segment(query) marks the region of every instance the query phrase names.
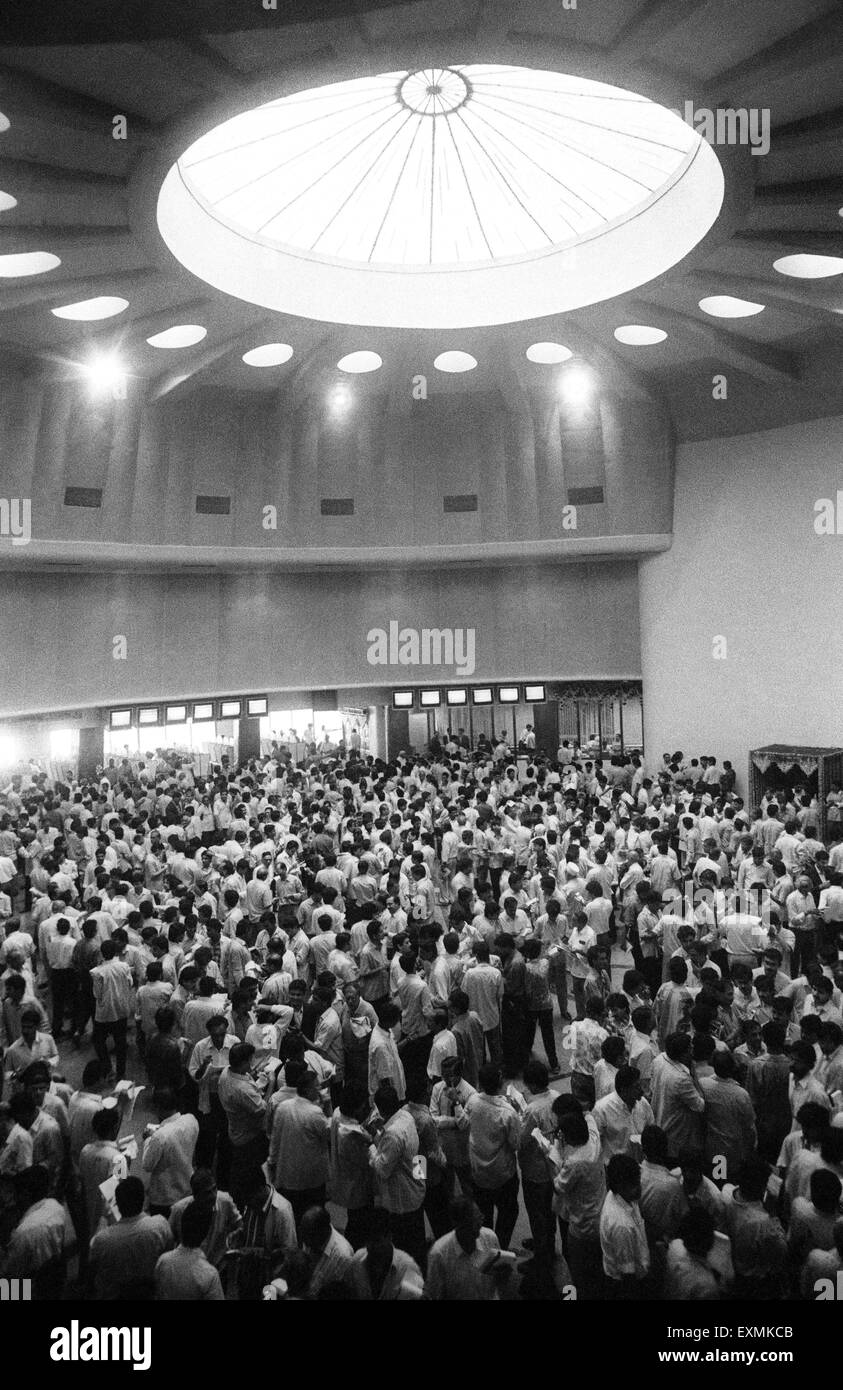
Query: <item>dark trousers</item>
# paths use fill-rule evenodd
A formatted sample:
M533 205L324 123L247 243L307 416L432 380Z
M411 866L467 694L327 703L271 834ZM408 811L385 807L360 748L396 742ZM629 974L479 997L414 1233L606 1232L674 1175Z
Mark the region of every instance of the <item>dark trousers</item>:
M53 969L50 974L50 982L52 997L52 1010L53 1032L55 1037L59 1036L63 1030L65 1016L73 1017L73 1009L76 985L76 972L71 968L67 969Z
M413 1080L427 1077L427 1067L433 1040L433 1034L429 1033L420 1037L409 1040L401 1046L400 1054L405 1073L405 1078L409 1085Z
M518 1216L518 1177L516 1173L506 1182L497 1188L483 1188L475 1186L475 1200L481 1212L486 1226L494 1229L502 1248L508 1248ZM498 1217L495 1221L495 1211Z
M244 1144L231 1145L230 1194L241 1212L244 1205L261 1174L262 1165L268 1155L268 1137L264 1134L258 1134Z
M409 1254L423 1270L426 1262L426 1243L423 1207L419 1207L416 1211L405 1213L389 1213L389 1223L394 1245Z
M93 1043L97 1058L106 1068L110 1067L110 1058L107 1043L110 1036L114 1041L114 1059L117 1079L123 1079L126 1069L127 1047L127 1019L121 1019L111 1022L94 1022Z
M568 1233L566 1256L571 1276L571 1281L576 1289L578 1299L599 1299L603 1294L604 1279L601 1247L599 1237L585 1238Z
M347 1220L344 1235L355 1251L363 1246L367 1240L371 1221L372 1205L347 1210Z
M555 1251L555 1226L552 1206L553 1202L553 1182L535 1182L523 1179L523 1194L525 1207L529 1222L533 1244L533 1252L536 1259L546 1263L552 1262Z
M452 1228L449 1218L449 1198L448 1187L443 1175L442 1181L432 1184L428 1181L423 1208L428 1220L435 1240L447 1233Z
M552 1004L550 1009L528 1013L527 1031L526 1040L528 1053L532 1051L537 1028L539 1029L550 1069L558 1070L558 1061L554 1031Z
M320 1186L308 1189L293 1189L283 1188L279 1189L284 1197L290 1202L297 1228L305 1211L314 1206L324 1206L326 1199L326 1189L324 1184Z
M228 1122L226 1114L217 1096L211 1095L210 1100L211 1109L209 1114L199 1113L199 1132L194 1159L194 1167L212 1169L216 1159L216 1177L219 1188L228 1191L231 1169L231 1145L228 1133Z
M74 1016L74 1031L76 1035L81 1035L85 1030L94 1013L95 1004L91 982L90 974L79 975L75 993Z
M798 929L794 931L795 943L792 952L791 971L794 978L805 971L806 967L817 957L817 929Z
M527 1040L527 1015L525 1002L521 999L503 997L501 1014L501 1032L503 1055L503 1067L506 1074L517 1075L522 1071L528 1055Z

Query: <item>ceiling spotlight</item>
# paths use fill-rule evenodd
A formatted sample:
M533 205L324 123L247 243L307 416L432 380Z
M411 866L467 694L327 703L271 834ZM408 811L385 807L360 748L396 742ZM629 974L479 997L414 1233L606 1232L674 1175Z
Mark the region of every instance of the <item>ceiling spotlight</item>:
M17 199L10 194L0 191L0 211L4 211L9 210L17 206Z
M0 133L1 133L9 129L10 123L9 119L0 111Z
M558 384L559 394L567 405L571 406L582 405L590 399L594 389L594 378L592 372L584 366L579 364L574 364L565 369L560 375Z
M85 365L84 370L92 393L99 396L110 395L116 398L125 395L126 374L122 364L116 356L108 354L95 354Z
M811 279L831 277L843 273L843 258L839 257L804 253L784 256L774 261L774 267L778 273L794 278Z
M726 295L705 297L699 301L699 307L706 313L717 318L739 318L753 316L765 310L765 305Z
M207 334L207 329L198 325L187 324L175 326L146 339L147 343L155 348L166 349L174 349L193 345L204 339Z
M342 357L337 363L337 367L344 372L356 374L371 372L379 369L382 365L382 359L376 352L362 350L353 352Z
M526 349L526 356L529 361L538 364L557 364L569 360L573 355L572 351L564 345L552 342L537 342Z
M329 405L332 411L340 413L348 409L352 402L352 393L349 386L346 382L340 381L335 383L330 393L329 400Z
M50 311L54 316L64 319L79 321L94 321L112 317L124 311L128 306L129 301L123 298L114 296L101 296L55 308Z
M434 360L434 368L442 372L449 373L460 373L470 371L476 368L478 364L476 359L469 353L457 350L450 350L440 353Z
M280 343L270 343L252 349L243 354L242 359L247 365L255 367L266 367L278 365L285 363L293 356L294 350L291 345Z
M44 273L55 268L61 264L60 258L49 253L39 252L0 255L0 277L11 278Z
M666 339L668 335L665 331L654 327L643 325L625 325L617 328L614 333L616 340L624 344L637 346L652 345L660 343Z

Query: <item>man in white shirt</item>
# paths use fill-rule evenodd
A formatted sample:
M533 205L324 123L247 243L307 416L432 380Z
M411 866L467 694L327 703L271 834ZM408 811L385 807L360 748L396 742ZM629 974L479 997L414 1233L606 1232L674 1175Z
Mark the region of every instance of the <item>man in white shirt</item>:
M641 1299L650 1269L650 1256L644 1222L639 1205L641 1193L641 1176L638 1161L629 1155L618 1153L611 1158L606 1175L608 1190L600 1216L600 1239L604 1272L611 1298L620 1299Z
M150 1214L168 1217L172 1204L191 1194L190 1180L193 1169L194 1152L199 1133L199 1123L194 1115L180 1113L175 1095L169 1089L155 1092L154 1101L159 1118L157 1126L147 1126L142 1157L142 1169L149 1174L148 1198Z
M638 1157L640 1144L634 1142L634 1138L639 1138L646 1125L655 1123L653 1112L649 1102L644 1098L639 1072L634 1066L623 1066L618 1069L612 1093L598 1100L592 1113L601 1139L601 1151L603 1162L607 1165L614 1153L626 1153Z
M95 1005L93 1042L97 1057L105 1066L109 1066L108 1037L112 1037L114 1044L114 1056L117 1079L124 1079L126 1067L128 1022L134 1011L133 980L129 966L117 958L117 946L113 940L105 940L100 947L102 963L91 970L90 975Z

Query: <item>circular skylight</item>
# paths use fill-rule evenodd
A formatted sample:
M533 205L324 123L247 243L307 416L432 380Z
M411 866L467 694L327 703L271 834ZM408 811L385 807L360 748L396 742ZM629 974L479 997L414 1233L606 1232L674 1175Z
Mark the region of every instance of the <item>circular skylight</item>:
M79 321L91 321L110 318L126 310L129 302L124 298L113 296L102 296L51 309L53 315L60 318Z
M434 368L442 372L451 373L458 373L470 371L477 367L477 360L469 353L457 350L445 350L434 359Z
M192 144L169 170L158 198L158 224L167 245L190 270L222 290L266 307L322 320L401 327L453 327L507 322L581 307L637 287L681 260L711 228L722 206L725 183L715 151L675 112L627 90L559 73L512 66L456 64L368 76L288 95L225 121Z
M765 305L730 296L723 295L706 297L699 301L699 307L706 313L712 316L722 318L737 318L753 316L765 310Z
M289 361L294 351L291 345L280 343L270 343L250 350L243 354L242 360L248 365L255 367L265 367L279 365Z
M830 277L843 273L843 258L831 256L802 253L781 257L774 262L774 268L781 274L792 277L809 279Z
M338 361L337 367L344 372L357 374L371 372L379 369L382 365L382 359L377 352L362 350L345 355Z
M573 355L570 349L561 344L553 342L537 342L526 349L526 356L531 362L539 364L557 364L569 360Z
M178 325L147 338L147 343L155 348L166 349L173 349L191 346L204 339L207 333L207 329L198 325L185 324L187 325Z
M0 134L10 128L10 120L0 111Z
M0 255L0 277L10 278L40 274L52 270L61 264L60 258L49 253L39 252L31 252Z
M0 211L4 211L9 210L17 206L17 199L12 195L2 191L0 191Z
M658 344L667 338L667 333L663 330L655 327L643 325L625 325L617 328L614 333L616 340L626 345L643 346Z

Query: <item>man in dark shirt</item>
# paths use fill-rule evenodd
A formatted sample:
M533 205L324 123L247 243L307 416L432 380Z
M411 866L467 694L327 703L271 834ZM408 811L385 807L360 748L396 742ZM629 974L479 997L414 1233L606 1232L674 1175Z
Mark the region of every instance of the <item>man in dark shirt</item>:
M528 1055L527 1042L527 1017L526 966L522 955L516 948L514 937L505 931L494 938L494 950L500 956L504 981L504 991L501 1009L501 1024L504 1073L510 1077L518 1075L522 1071Z

